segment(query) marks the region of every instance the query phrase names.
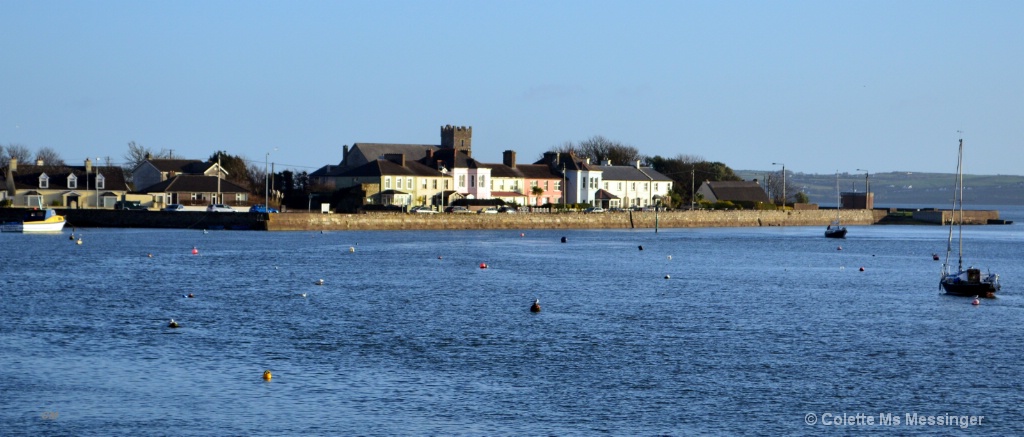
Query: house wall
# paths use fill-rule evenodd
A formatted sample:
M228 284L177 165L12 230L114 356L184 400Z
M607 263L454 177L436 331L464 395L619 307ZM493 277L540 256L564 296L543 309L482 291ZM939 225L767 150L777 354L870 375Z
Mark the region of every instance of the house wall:
M145 162L135 169L132 176L133 180L134 190L140 190L146 188L154 184L161 182L165 179L162 173L154 166L148 162Z

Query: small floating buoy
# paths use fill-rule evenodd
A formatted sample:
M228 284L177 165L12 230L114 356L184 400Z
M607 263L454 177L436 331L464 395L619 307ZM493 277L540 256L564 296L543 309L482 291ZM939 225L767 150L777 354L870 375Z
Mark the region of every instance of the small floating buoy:
M541 311L541 308L539 304L539 299L535 299L535 300L531 306L530 309L531 312L536 313Z
M307 293L301 293L300 295L301 297L305 298L307 297Z
M480 263L479 267L482 269L487 269L488 267L489 266L485 263Z
M861 267L860 266L859 271L863 271L861 272L865 271L865 268L863 267Z
M974 306L980 305L980 300L976 297L975 297L972 302L972 305L976 305Z
M638 248L638 250L643 251L644 249L642 245L639 245Z
M563 236L562 238L561 236L561 241L562 243L566 243L567 242L567 238Z
M315 280L314 285L322 285L324 284L324 280L322 279L320 279L316 281Z
M668 255L667 258L668 260L672 260L672 255Z
M83 243L82 238L81 240L81 236L76 242L77 245L82 245Z
M841 246L838 246L837 249L839 251L843 250Z
M69 240L74 240L75 238L74 233L72 233L69 238Z
M665 274L664 279L670 279L670 275L666 275Z
M442 256L438 256L438 257L436 258L440 260L444 258Z
M262 379L266 381L270 381L272 378L272 373L268 370L266 370L263 372Z
M354 253L355 252L355 248L350 246L349 251L350 253Z
M190 292L187 296L187 298L194 298L194 295L191 293Z
M179 326L179 324L173 319L171 319L168 325L169 328L178 328Z
M525 237L525 233L522 233L521 232L520 237Z
M197 255L198 253L198 251L196 247L194 246L191 252L193 255Z
M940 259L938 254L933 254L932 257L932 259L936 261Z
M148 256L147 257L151 258L154 256L150 253L146 255Z
M203 231L204 234L208 234L208 232L205 228Z

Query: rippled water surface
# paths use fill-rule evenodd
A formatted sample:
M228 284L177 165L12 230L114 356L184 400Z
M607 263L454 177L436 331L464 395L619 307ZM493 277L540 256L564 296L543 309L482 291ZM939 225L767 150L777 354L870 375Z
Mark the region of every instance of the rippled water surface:
M79 229L82 246L61 235L2 234L0 316L0 435L144 435L417 434L519 435L786 434L823 432L825 424L806 425L806 415L982 415L983 423L967 431L999 435L1024 434L1024 227L1015 225L967 228L966 262L999 272L1004 285L999 297L973 307L968 300L938 293L939 264L930 254L946 251L946 228L925 226L851 227L847 240L825 240L817 227L568 231L440 231L292 233ZM959 427L899 426L897 433L951 433ZM538 315L527 310L536 297L544 308ZM260 378L267 368L274 373L269 383ZM182 327L166 328L173 317Z

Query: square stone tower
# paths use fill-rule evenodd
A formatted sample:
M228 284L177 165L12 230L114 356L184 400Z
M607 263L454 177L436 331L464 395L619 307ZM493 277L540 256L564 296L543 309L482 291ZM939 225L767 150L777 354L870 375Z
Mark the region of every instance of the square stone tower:
M441 127L441 148L453 149L464 152L467 156L471 157L472 127L447 125Z

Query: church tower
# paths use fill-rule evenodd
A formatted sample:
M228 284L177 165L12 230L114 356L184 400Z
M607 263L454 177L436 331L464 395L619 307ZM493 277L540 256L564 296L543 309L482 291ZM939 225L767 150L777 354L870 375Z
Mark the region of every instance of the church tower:
M441 148L453 149L464 152L467 156L471 156L472 127L447 125L441 127Z

